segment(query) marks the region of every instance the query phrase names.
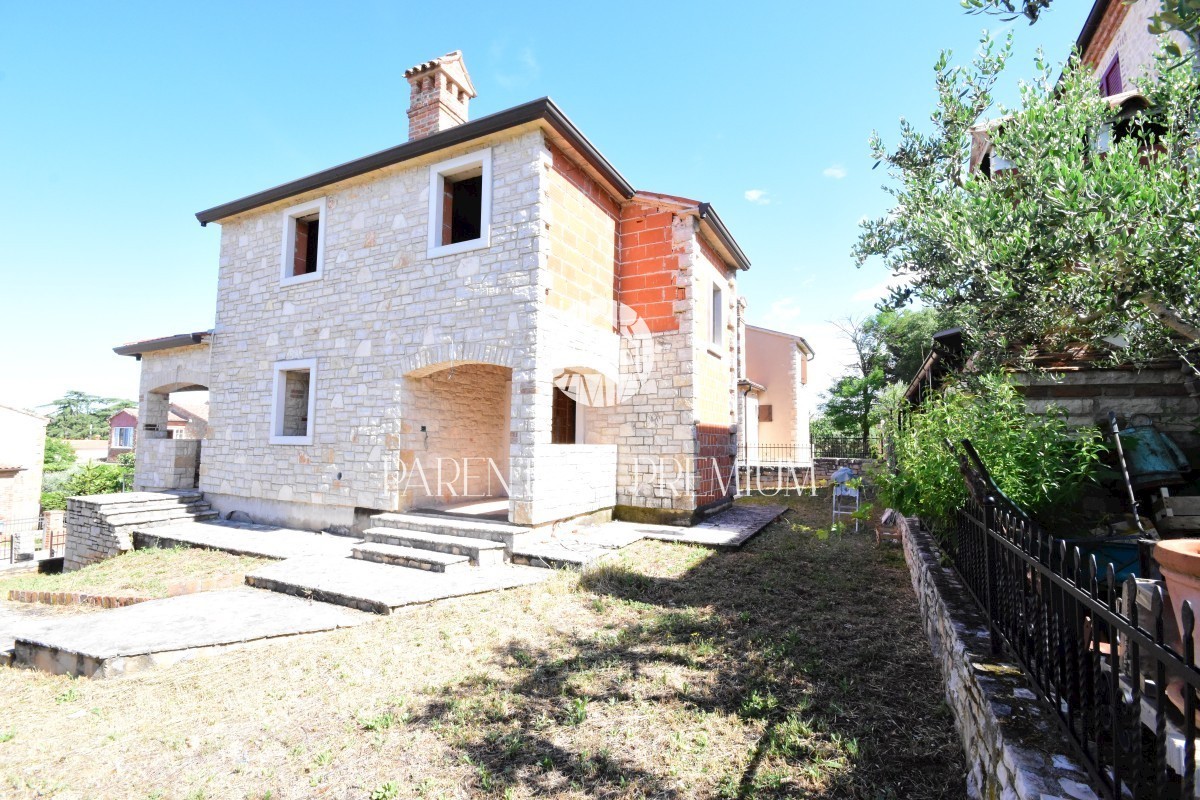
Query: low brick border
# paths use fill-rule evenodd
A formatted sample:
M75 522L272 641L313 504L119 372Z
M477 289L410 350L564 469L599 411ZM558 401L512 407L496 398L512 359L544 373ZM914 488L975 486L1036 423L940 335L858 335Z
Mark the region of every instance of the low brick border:
M1051 713L1030 689L1018 664L991 654L985 618L975 605L953 569L942 565L940 553L931 534L912 517L902 524L904 552L923 618L923 625L942 675L948 705L952 708L969 767L967 790L971 798L1015 798L1019 800L1097 800L1088 775L1071 752Z
M8 593L8 600L13 602L34 603L53 605L83 605L107 608L119 608L147 601L155 598L136 596L99 595L75 592L55 592L11 589ZM245 575L230 575L216 578L190 580L170 585L167 590L167 597L171 597L221 589L233 588L245 585Z

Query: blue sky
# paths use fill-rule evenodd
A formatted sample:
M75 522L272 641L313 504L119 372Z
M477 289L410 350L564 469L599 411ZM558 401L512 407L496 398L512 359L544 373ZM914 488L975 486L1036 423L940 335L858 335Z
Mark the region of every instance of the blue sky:
M965 15L954 0L881 0L853 3L471 4L349 3L136 3L6 3L0 27L0 371L0 403L30 408L71 390L136 398L137 365L110 350L123 342L212 326L220 228L198 226L194 212L401 142L407 138L405 67L451 50L462 49L478 93L470 114L480 116L549 94L636 187L712 201L755 265L741 280L751 322L806 335L818 350L813 382L824 385L845 359L827 321L870 311L888 280L881 267L856 269L849 254L860 218L885 212L884 174L872 170L866 141L873 128L894 143L900 116L924 121L933 107L932 65L942 47L967 60L983 27L1008 28L1001 20ZM1056 61L1066 57L1092 0L1058 0L1037 26L1015 23L1017 50L1001 95L1013 98L1017 79L1032 74L1032 54L1039 45Z

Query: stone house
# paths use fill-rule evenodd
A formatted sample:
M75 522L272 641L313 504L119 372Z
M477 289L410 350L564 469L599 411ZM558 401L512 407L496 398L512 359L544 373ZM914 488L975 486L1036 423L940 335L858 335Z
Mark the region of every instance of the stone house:
M732 472L738 432L737 383L744 375L737 274L751 264L709 203L635 189L549 98L541 99L470 121L467 106L476 93L459 52L409 68L409 141L396 147L200 212L197 219L222 226L215 328L115 347L115 352L141 359L136 489L197 486L219 512L244 511L256 519L306 528L354 529L370 512L420 510L484 514L521 525L542 525L589 514L687 523L733 501ZM170 394L195 387L210 390L209 428L203 443L169 438Z
M1149 18L1163 9L1163 0L1096 0L1077 39L1076 47L1084 63L1092 72L1100 83L1102 94L1111 97L1133 89L1135 81L1153 71L1155 57L1162 43L1161 38L1148 31ZM1186 53L1192 43L1182 34L1173 31L1167 35L1172 37Z
M36 521L39 516L47 419L27 411L0 405L0 535L5 535L5 528L19 522L25 527L37 528Z
M177 394L168 409L167 422L168 438L198 440L204 438L207 430L207 392L186 392ZM120 455L134 451L137 445L138 408L128 408L117 412L109 418L110 433L106 461L115 462ZM194 398L190 396L199 394L200 398Z

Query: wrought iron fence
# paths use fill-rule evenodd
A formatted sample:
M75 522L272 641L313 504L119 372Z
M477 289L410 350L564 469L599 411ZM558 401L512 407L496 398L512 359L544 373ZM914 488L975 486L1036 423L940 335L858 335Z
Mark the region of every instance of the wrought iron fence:
M1182 605L1182 628L1176 640L1171 609L1165 609L1162 587L1132 577L1120 582L1113 562L1100 569L1096 556L1048 535L999 491L966 441L967 457L959 456L971 498L959 513L949 544L954 565L973 598L986 615L993 648L1003 647L1019 664L1090 771L1097 787L1109 798L1196 797L1197 714L1200 709L1200 676L1192 637L1197 621L1189 604Z
M810 466L815 458L871 458L870 448L864 448L861 439L850 437L821 437L813 440L810 445L802 446L790 444L748 444L744 442L739 443L738 461L740 465L765 466Z
M766 467L783 466L812 465L812 448L793 445L767 444L748 445L744 443L739 443L738 463L743 466L761 466Z
M0 564L11 563L13 559L14 547L12 537L0 532Z
M813 439L812 445L813 457L818 458L860 458L865 459L872 457L872 445L869 441L866 445L861 438L853 437L818 437Z

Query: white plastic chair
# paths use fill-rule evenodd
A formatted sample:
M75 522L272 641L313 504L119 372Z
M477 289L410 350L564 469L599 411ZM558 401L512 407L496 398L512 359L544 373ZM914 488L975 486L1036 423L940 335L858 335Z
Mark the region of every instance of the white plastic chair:
M829 477L833 487L832 510L832 525L836 526L840 517L851 517L859 510L860 500L860 492L858 488L847 484L855 477L853 470L848 467L842 467L837 470ZM855 517L854 524L856 534L859 529L859 520Z

